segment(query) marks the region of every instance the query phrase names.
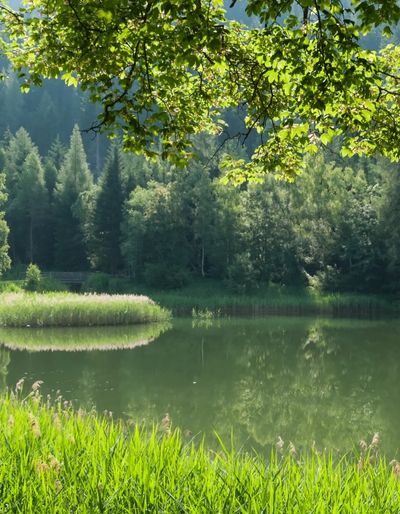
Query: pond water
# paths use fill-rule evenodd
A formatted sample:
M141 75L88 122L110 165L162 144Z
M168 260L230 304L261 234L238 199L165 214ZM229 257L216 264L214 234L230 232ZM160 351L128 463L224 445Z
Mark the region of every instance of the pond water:
M199 433L211 436L215 430L223 439L229 439L232 429L238 442L261 449L274 445L279 436L299 447L310 446L315 441L315 446L351 450L362 437L369 442L375 432L379 432L384 450L394 457L400 444L400 322L287 317L241 318L206 321L179 319L168 325L112 329L28 330L0 330L0 386L13 386L23 376L28 386L36 380L43 380L42 393L55 395L59 389L63 397L80 406L112 411L114 415L146 423L158 422L168 413L173 425L181 428L187 436ZM58 350L47 351L50 345Z

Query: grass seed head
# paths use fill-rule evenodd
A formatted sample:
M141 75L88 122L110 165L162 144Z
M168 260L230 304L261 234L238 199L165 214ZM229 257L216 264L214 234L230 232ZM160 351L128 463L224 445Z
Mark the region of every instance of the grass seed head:
M278 441L276 443L276 448L279 453L282 453L283 451L284 446L284 442L280 435L278 438Z
M15 388L15 392L17 393L22 391L25 379L23 378L21 378L16 384Z
M29 417L32 432L35 438L39 438L41 436L41 432L39 422L37 418L33 415L30 412Z
M38 380L34 382L32 386L32 391L34 392L38 391L43 383L43 381L42 380Z
M372 439L370 447L371 446L373 448L378 448L380 444L380 438L379 433L375 433Z

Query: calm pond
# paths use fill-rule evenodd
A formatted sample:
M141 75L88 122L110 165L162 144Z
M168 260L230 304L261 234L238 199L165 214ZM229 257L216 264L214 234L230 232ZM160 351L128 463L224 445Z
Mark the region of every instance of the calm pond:
M13 385L24 376L29 387L34 380L43 380L42 393L56 395L57 390L76 405L112 411L114 415L149 423L161 420L168 411L174 427L179 425L186 435L201 433L211 436L214 430L228 441L232 429L239 443L260 448L275 444L279 436L299 447L310 446L314 440L318 448L328 447L349 450L362 438L370 441L374 432L380 432L383 448L393 457L400 445L400 322L286 317L222 319L209 322L177 318L172 324L118 329L0 330L0 384L2 388ZM58 351L46 351L51 344Z

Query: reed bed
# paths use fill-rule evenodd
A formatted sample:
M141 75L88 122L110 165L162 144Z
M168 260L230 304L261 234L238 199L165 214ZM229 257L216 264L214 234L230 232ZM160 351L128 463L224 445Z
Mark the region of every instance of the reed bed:
M70 293L5 293L0 295L0 326L9 327L50 327L124 325L165 321L170 317L170 313L145 296L129 295L86 294L82 295Z
M224 513L339 513L363 514L400 511L400 464L395 461L390 463L377 456L375 437L370 448L339 458L331 453L319 453L314 450L299 457L292 444L285 449L283 441L278 440L278 449L267 459L260 454L237 451L219 440L218 450L209 450L202 441L187 440L176 430L171 430L171 423L167 417L152 431L114 421L108 416L100 417L93 413L75 412L61 398L54 404L40 400L39 382L33 385L34 390L24 400L11 393L0 399L0 420L2 443L0 447L0 511L41 514L70 512L85 513L191 513L195 514Z
M318 293L307 289L281 288L272 288L252 293L235 294L218 286L194 286L175 291L151 291L151 296L162 305L172 310L175 315L189 315L193 311L209 311L225 315L264 315L271 314L294 315L318 315L360 317L397 316L400 311L400 304L398 299L381 295L350 293Z

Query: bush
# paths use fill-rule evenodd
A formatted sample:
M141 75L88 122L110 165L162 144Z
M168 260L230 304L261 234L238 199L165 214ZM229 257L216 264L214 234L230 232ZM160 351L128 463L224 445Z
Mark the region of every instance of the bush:
M82 286L82 290L85 292L104 293L109 292L109 283L110 279L109 275L99 272L91 274Z
M0 293L3 292L22 292L23 290L23 283L22 281L18 282L14 281L2 281L4 282L0 282Z
M38 291L40 287L41 281L41 272L38 266L34 264L31 263L27 268L26 272L24 288L28 291Z

